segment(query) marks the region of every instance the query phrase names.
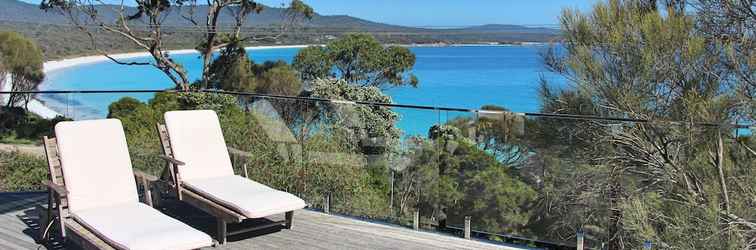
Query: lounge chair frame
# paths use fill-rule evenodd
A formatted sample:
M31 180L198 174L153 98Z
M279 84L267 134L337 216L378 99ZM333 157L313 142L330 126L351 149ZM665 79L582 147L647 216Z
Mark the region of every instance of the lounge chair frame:
M261 225L228 231L228 223L240 223L248 219L252 219L226 206L189 189L185 188L181 176L179 167L186 164L174 158L173 151L170 142L170 138L165 124L157 124L157 129L164 154L159 157L167 162L165 169L161 175L160 179L166 182L178 200L183 201L211 215L216 218L217 224L216 239L219 244L225 244L228 236L240 234L275 227L282 226L286 229L292 229L293 211L286 211L284 221L275 221ZM244 165L244 177L248 178L246 167Z
M43 140L44 149L49 169L49 180L42 182L48 188L48 204L46 208L38 207L40 231L39 238L41 243L48 243L49 236L48 231L49 227L57 223L62 243L70 241L84 249L120 249L102 238L73 219L70 215L68 207L67 191L63 174L61 162L59 156L56 139L45 136ZM151 207L153 204L151 188L152 184L158 178L134 169L135 180L142 186L144 193L144 202Z

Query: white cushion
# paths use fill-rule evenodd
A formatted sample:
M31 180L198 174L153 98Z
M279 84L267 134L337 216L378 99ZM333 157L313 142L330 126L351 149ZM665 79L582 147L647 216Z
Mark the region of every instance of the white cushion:
M142 203L129 203L78 211L72 214L74 219L111 244L124 249L147 249L176 250L195 249L212 245L212 239L206 234L184 224L177 220L167 216Z
M130 158L122 125L120 121L116 119L80 121L59 122L55 127L60 159L62 166L71 211L76 211L125 203L138 203L138 196Z
M233 175L213 178L189 180L184 182L186 187L202 195L226 206L250 218L259 218L271 215L300 209L305 207L305 202L301 199L291 194L281 191L273 189L267 186L240 176Z
M170 139L170 143L174 154L174 158L187 164L179 167L182 180L189 180L233 175L233 169L225 141L223 136L218 118L215 112L211 110L198 110L194 111L172 111L164 114L167 129Z

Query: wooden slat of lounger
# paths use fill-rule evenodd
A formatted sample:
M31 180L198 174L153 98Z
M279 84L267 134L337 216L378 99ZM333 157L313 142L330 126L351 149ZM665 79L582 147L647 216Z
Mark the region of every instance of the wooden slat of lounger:
M217 203L208 199L201 195L188 189L183 188L182 191L184 201L208 213L227 221L239 222L243 221L246 217L228 208L224 207Z
M90 249L112 250L116 249L101 239L96 235L84 227L73 219L66 219L66 229L68 233L68 239L74 242L83 249L87 250Z
M45 137L43 140L44 147L49 169L51 180L54 184L65 185L62 169L62 165L60 160L57 146L57 142L56 138L49 138Z

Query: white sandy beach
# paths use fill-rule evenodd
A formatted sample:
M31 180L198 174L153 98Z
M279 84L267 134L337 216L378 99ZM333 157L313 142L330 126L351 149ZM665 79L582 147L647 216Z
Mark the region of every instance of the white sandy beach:
M42 117L47 119L51 119L59 115L59 113L51 109L46 106L41 102L33 98L28 104L28 109L32 112ZM11 91L12 87L10 83L11 81L11 77L9 73L5 78L5 83L0 85L2 85L2 91ZM8 95L0 95L0 105L5 105L7 101Z
M43 64L43 72L47 75L53 72L68 68L74 67L86 64L97 63L111 60L102 55L97 55L95 56L88 56L52 61L48 61ZM61 114L45 106L41 101L34 99L28 105L30 111L43 117L50 119ZM136 52L132 53L111 54L111 57L121 60L125 60L133 58L146 57L151 55L147 52ZM275 49L286 48L302 48L310 45L282 45L280 46L258 46L246 47L247 50ZM171 50L167 52L170 54L186 54L199 53L193 49L184 49L182 50ZM10 81L10 77L6 77L6 84L2 84L2 91L11 91ZM5 96L0 96L0 100L4 105L5 101Z
M111 60L106 57L101 55L96 55L94 56L88 56L52 61L48 61L44 63L44 72L47 74L59 70L84 64L96 63ZM116 59L123 60L132 58L147 57L151 55L147 52L134 52L132 53L111 54L110 56ZM293 48L302 48L310 45L282 45L280 46L259 46L245 47L245 49L250 50L270 49ZM183 49L181 50L169 50L168 53L173 55L199 53L193 49Z

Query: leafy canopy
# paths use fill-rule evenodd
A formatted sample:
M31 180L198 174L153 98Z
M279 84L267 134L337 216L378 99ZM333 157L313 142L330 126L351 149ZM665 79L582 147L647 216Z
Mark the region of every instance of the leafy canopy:
M42 51L36 45L33 41L15 32L0 32L0 60L2 60L0 68L1 80L5 80L5 75L10 74L12 81L12 91L28 91L35 90L44 78L44 73L42 69L43 63ZM21 103L25 106L31 100L31 95L25 94L10 94L7 100L7 106L11 107Z
M302 78L306 80L329 77L332 69L336 70L335 75L349 82L363 86L372 86L382 88L407 85L416 87L419 81L410 71L414 66L416 59L414 54L407 47L393 46L385 47L370 34L358 33L352 33L332 42L323 47L311 47L301 50L294 59L293 66L300 73Z
M232 45L221 50L220 55L209 65L209 78L208 82L210 87L231 91L255 92L260 93L292 96L297 95L301 92L302 84L293 68L283 61L267 61L262 64L257 64L249 59L248 55L244 48L237 45Z

